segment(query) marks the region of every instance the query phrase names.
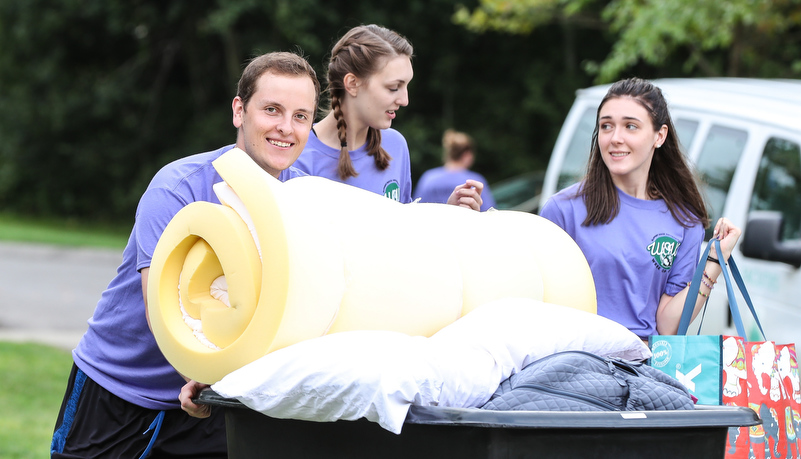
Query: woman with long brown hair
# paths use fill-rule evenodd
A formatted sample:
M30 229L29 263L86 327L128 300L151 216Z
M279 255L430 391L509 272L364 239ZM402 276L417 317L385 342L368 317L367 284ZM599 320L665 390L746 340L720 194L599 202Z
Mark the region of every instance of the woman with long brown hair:
M695 181L693 173L683 153L664 97L660 89L645 79L633 78L613 83L599 106L586 175L582 181L554 195L541 210L540 215L556 223L572 236L584 253L590 265L596 286L599 314L621 323L644 339L653 334L675 334L693 273L697 265L705 229L710 222L704 201ZM721 272L713 248L709 260L701 260L706 264L693 318L699 312ZM715 225L714 236L720 239L723 258L728 259L741 233L729 220L722 218Z

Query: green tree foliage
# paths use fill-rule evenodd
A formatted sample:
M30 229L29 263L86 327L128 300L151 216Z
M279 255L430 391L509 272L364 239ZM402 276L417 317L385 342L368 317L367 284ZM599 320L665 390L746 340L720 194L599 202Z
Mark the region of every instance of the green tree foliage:
M192 134L211 128L212 137L223 138L231 134L212 128L225 120L216 108L221 102L212 91L221 79L221 52L205 52L220 47L218 42L200 29L196 6L203 2L136 2L131 7L115 2L20 0L0 1L0 81L2 104L0 111L0 136L3 140L0 167L0 201L5 209L30 210L40 214L119 217L128 216L154 167L181 150L198 146Z
M526 34L537 28L554 22L605 30L612 34L615 41L612 50L601 63L585 61L585 69L597 76L597 82L610 82L641 62L657 67L664 65L677 57L683 61L682 73L709 76L801 77L801 0L756 1L751 0L618 0L599 2L591 0L480 0L480 5L472 10L462 5L454 16L455 21L473 30L503 30L511 33Z
M452 127L474 135L478 149L476 168L492 181L544 167L575 90L626 72L645 77L715 75L797 77L801 72L801 0L661 1L625 0L472 0L462 7L449 0L389 0L378 5L372 0L201 0L168 2L161 0L60 0L0 0L0 209L36 215L131 221L138 198L157 169L171 160L234 142L230 106L239 74L248 58L266 51L301 49L322 77L329 48L351 26L374 22L402 32L413 42L415 78L410 87L411 104L401 110L393 125L409 139L414 180L426 169L440 164L442 130Z
M452 0L394 0L377 5L371 0L203 0L172 2L160 0L109 0L102 2L83 0L0 0L0 209L36 215L54 215L130 222L138 199L155 171L171 160L234 142L230 105L244 61L260 52L300 49L323 76L328 49L351 26L376 22L405 34L415 46L415 78L411 86L411 105L401 111L395 125L409 140L415 180L425 169L440 164L440 135L447 126L463 130L476 137L479 153L476 167L492 181L544 166L575 89L590 83L585 74L576 71L579 59L551 41L552 36L566 34L560 24L546 24L526 37L500 32L476 34L450 21L455 10ZM567 34L580 43L586 58L600 59L609 49L596 31L572 30Z

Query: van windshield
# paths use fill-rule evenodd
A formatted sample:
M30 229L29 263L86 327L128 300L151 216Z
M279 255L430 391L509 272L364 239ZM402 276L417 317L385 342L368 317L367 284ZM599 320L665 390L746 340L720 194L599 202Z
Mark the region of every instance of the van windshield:
M586 164L589 157L592 135L595 126L596 108L588 108L581 117L572 136L570 143L567 149L556 186L556 191L561 190L579 181L584 175L586 168Z

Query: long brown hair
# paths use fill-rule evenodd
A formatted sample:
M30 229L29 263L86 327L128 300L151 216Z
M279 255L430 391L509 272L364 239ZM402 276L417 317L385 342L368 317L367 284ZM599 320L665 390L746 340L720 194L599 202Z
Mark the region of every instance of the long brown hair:
M344 78L349 72L361 79L367 79L378 71L385 59L400 56L413 57L413 48L409 41L398 33L380 26L372 24L355 27L347 32L333 47L327 73L328 83L327 90L330 96L331 109L337 122L338 136L341 146L338 168L338 175L342 180L359 175L353 166L349 153L346 138L347 126L341 108L341 102L345 93ZM381 147L381 130L370 127L367 134L367 151L374 159L376 167L380 170L386 170L392 157Z
M583 198L587 211L587 216L582 225L586 226L610 223L619 214L620 206L618 194L610 173L603 160L598 141L600 111L606 102L613 98L629 97L645 108L650 117L654 130L658 131L665 124L668 128L668 133L662 146L655 150L649 171L646 189L650 198L664 200L674 218L684 227L689 227L696 223L701 223L705 229L709 224L709 216L702 196L697 186L694 175L682 150L664 97L660 89L648 81L636 77L616 82L610 88L598 108L586 175L577 194Z

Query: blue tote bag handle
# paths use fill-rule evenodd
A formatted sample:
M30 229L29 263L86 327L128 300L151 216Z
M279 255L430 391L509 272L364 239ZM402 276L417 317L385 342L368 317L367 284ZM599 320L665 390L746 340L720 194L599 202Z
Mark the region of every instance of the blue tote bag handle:
M729 306L738 335L745 338L745 331L733 287L732 277L741 292L754 319L765 340L765 335L739 270L732 255L727 263L719 254L719 262L726 284ZM700 259L687 294L677 334L686 335L691 320L702 278L707 257L713 244L718 254L722 253L719 239L713 238L707 245ZM729 266L731 270L731 276L729 272Z

